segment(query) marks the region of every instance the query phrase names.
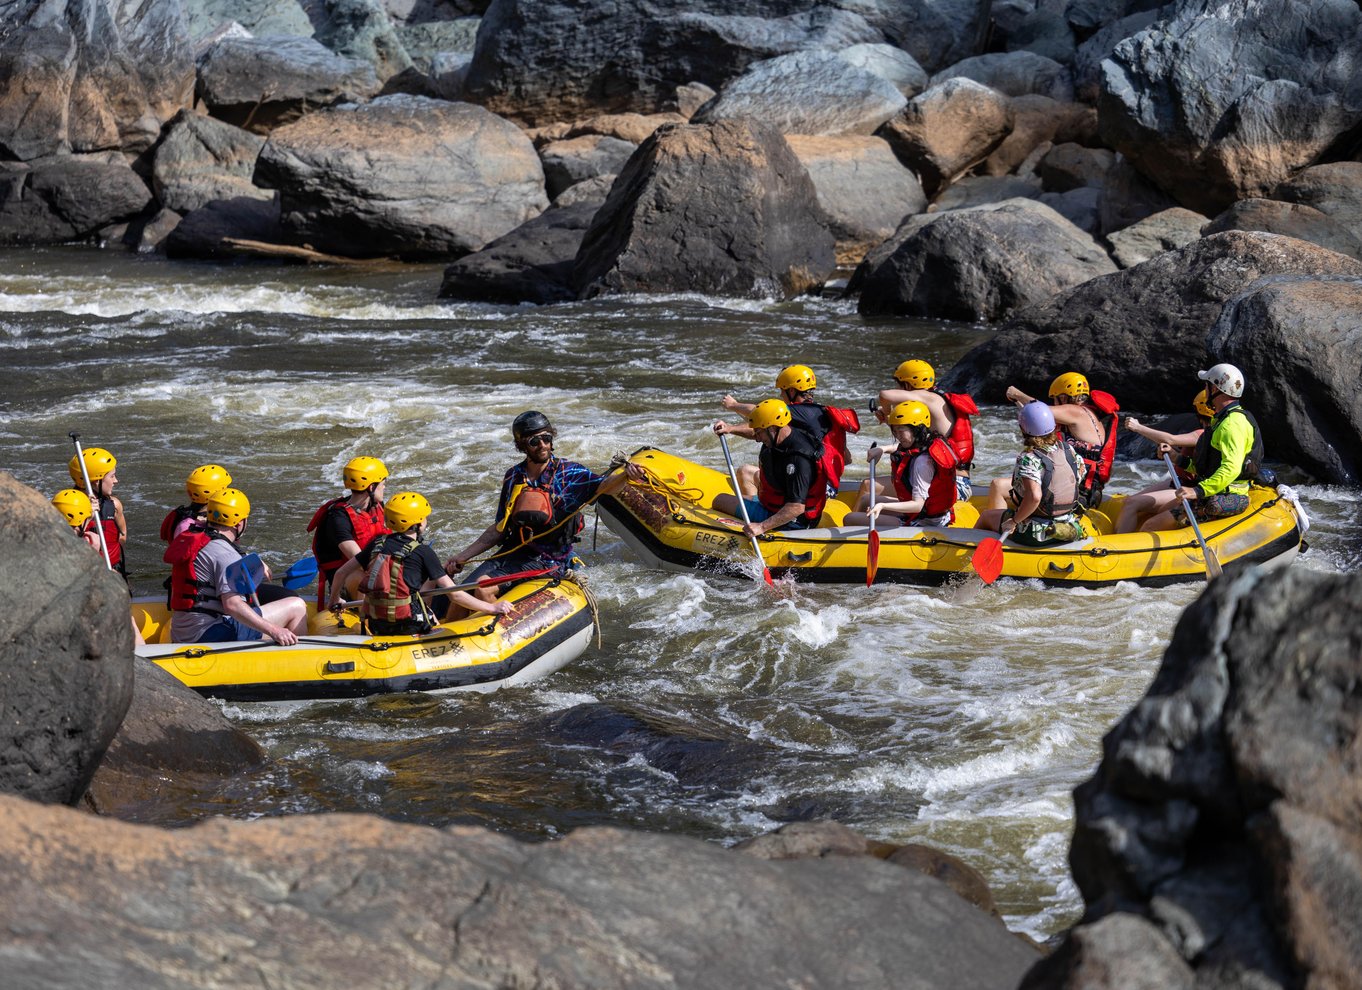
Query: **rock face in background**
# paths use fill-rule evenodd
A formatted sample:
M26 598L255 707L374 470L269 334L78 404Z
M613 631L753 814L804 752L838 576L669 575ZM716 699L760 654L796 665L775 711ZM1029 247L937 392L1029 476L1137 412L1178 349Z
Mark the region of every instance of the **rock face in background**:
M72 536L69 526L43 496L0 471L0 559L24 579L12 582L0 618L0 792L43 802L71 804L79 800L129 706L133 690L133 656L127 590L121 578L106 567L100 555ZM6 842L18 841L11 832Z
M56 156L20 164L0 163L0 244L52 244L88 237L110 225L129 220L141 213L152 201L152 194L143 181L118 155L101 156Z
M1228 300L1260 277L1271 275L1362 275L1362 263L1303 241L1262 233L1227 232L1209 237L1121 272L1092 280L1008 320L993 339L971 351L943 377L943 385L955 391L967 391L984 401L1002 401L1006 387L1013 383L1030 394L1039 394L1058 371L1073 369L1087 374L1095 387L1110 390L1127 408L1183 411L1196 382L1195 373L1220 357L1208 350L1207 333Z
M1070 933L1064 946L1029 973L1025 988L1229 987L1356 987L1362 963L1356 923L1362 890L1362 712L1357 693L1362 642L1362 577L1295 569L1276 571L1232 569L1183 614L1148 695L1106 737L1098 774L1075 792L1076 826L1070 865L1088 906L1083 924Z
M1362 77L1354 69L1362 54L1362 12L1353 0L1184 0L1173 15L1118 45L1104 66L1099 110L1105 139L1184 206L1213 216L1238 199L1264 196L1296 170L1312 163L1340 137L1362 123Z
M953 78L968 78L1008 96L1040 95L1061 102L1071 102L1074 95L1069 70L1053 60L1031 52L987 53L966 59L931 77L931 86Z
M8 26L0 32L0 157L25 161L51 155L123 149L134 154L146 150L156 141L163 123L191 104L194 90L194 64L178 2L174 0L144 0L140 3L111 4L98 0L57 0L41 4L23 1L7 5L3 20Z
M196 209L211 201L241 196L270 200L274 193L254 186L252 181L256 160L265 141L262 137L209 117L185 112L172 121L161 144L157 147L153 173L153 187L160 203L183 214Z
M308 38L314 34L314 28L302 4L296 0L181 0L189 35L196 40L207 38L224 24L237 23L251 36L292 36Z
M6 977L17 986L380 986L664 988L669 987L847 987L849 978L866 990L987 990L1014 985L1039 953L934 878L865 856L770 862L691 839L593 827L551 843L527 844L475 828L430 829L352 815L301 816L252 822L214 821L188 829L160 831L0 797L0 876L7 882L0 917L7 932Z
M791 297L823 282L834 268L833 237L821 220L813 183L785 140L774 130L751 119L704 125L670 125L657 130L639 149L619 177L582 242L573 279L580 298L609 293L693 291L750 298Z
M234 197L229 199L212 201L184 216L165 241L166 254L172 258L193 258L208 259L233 257L237 254L222 243L228 238L271 243L283 243L285 239L281 229L279 204L274 198L262 200L251 197Z
M135 658L132 701L84 797L84 804L97 813L131 821L176 825L197 817L194 803L203 801L231 777L260 768L266 761L265 753L257 743L227 720L219 708L146 659Z
M1007 136L1013 125L1013 111L1006 96L971 80L962 78L948 80L930 88L911 100L903 111L884 125L878 133L886 140L902 162L918 176L928 196L933 196L957 177L985 159Z
M1015 309L1050 299L1056 294L1095 277L1116 271L1114 265L1093 239L1046 206L1028 201L1010 201L990 208L970 209L915 217L893 237L898 247L864 277L858 311L864 315L906 315L974 321L1000 319Z
M1245 400L1263 430L1268 457L1299 465L1326 482L1357 485L1362 478L1362 394L1358 387L1358 372L1362 365L1362 279L1355 277L1322 278L1305 275L1263 279L1229 301L1207 336L1207 348L1220 359L1232 362L1244 372L1248 385Z
M1362 258L1362 240L1347 227L1314 208L1300 204L1291 204L1265 199L1247 199L1234 204L1202 228L1202 236L1229 230L1256 230L1304 240L1355 258Z
M547 195L553 201L564 191L582 181L604 175L617 175L636 149L636 144L605 135L591 134L549 143L540 150L540 157L544 172Z
M1167 251L1183 247L1199 239L1207 218L1202 215L1180 207L1172 207L1107 235L1113 257L1121 268L1131 268Z
M1362 236L1362 162L1346 161L1313 166L1298 173L1271 193L1273 199L1310 206L1344 225L1356 235Z
M280 190L281 222L287 236L325 252L353 256L455 257L475 251L536 215L547 206L542 167L529 138L515 126L478 107L406 96L382 97L362 106L344 106L310 115L273 133L258 157L256 183Z

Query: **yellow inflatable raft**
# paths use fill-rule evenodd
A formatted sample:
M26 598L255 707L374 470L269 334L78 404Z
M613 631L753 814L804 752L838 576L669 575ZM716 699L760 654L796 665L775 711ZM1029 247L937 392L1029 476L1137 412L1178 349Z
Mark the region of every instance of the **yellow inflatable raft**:
M269 641L203 644L169 644L169 624L164 600L134 600L131 613L148 644L136 651L205 696L237 701L273 701L344 698L403 691L493 690L502 686L524 684L557 671L585 651L597 630L594 606L585 590L570 580L535 579L517 584L501 597L513 604L512 612L498 618L482 614L440 625L424 636L372 637L361 634L353 614L338 621L329 611L316 616L314 604L309 603L309 635L290 648Z
M645 562L669 570L715 569L750 574L756 570L751 541L741 535L739 521L709 509L716 494L733 492L728 475L656 449L644 447L631 457L650 477L598 502L600 517ZM1002 576L1040 579L1050 584L1096 586L1122 581L1159 585L1205 579L1205 562L1191 529L1115 535L1112 528L1125 496L1115 496L1084 516L1085 540L1040 550L1005 542ZM829 502L818 529L767 533L758 539L764 562L775 576L813 582L848 583L865 582L868 528L839 526L855 498L854 489ZM981 540L998 534L971 528L985 499L980 497L956 505L956 524L945 529L881 528L877 583L939 584L970 569L970 558ZM1246 513L1201 525L1202 532L1223 565L1237 560L1289 562L1301 548L1307 523L1291 492L1254 486Z

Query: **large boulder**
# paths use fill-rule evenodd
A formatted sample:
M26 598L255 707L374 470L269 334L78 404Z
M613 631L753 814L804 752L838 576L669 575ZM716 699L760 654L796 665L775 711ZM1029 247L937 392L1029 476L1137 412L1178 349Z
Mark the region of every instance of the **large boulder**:
M555 200L563 191L580 182L603 175L617 175L637 148L636 144L605 135L588 134L546 144L539 152L544 173L547 196Z
M1316 165L1303 170L1276 188L1271 195L1271 199L1305 205L1316 209L1348 227L1353 233L1362 236L1362 162L1345 161Z
M7 894L0 903L7 982L15 986L530 987L658 988L716 987L890 990L990 990L1014 985L1040 954L938 880L868 856L772 861L742 855L697 839L604 828L582 829L554 843L521 843L493 832L467 827L432 829L357 815L311 815L249 822L220 820L168 832L0 797L0 874Z
M906 99L911 99L928 86L928 74L909 53L900 48L885 44L858 44L838 51L837 56L855 66L879 76L894 85Z
M408 96L389 96L361 106L347 105L316 113L273 132L258 158L255 182L280 191L281 221L286 234L323 252L352 256L455 257L475 251L536 215L547 206L542 166L529 138L518 127L476 106Z
M1042 155L1053 144L1073 143L1088 146L1094 142L1097 128L1096 114L1092 108L1075 103L1062 103L1044 96L1028 95L1009 99L1009 105L1014 113L1010 132L975 171L990 176L1003 176L1015 172L1039 150Z
M917 174L927 195L932 196L984 159L1001 144L1013 126L1013 111L1008 97L969 79L955 78L931 87L910 101L901 113L886 123L877 133L886 140L902 162Z
M1179 207L1171 207L1112 233L1107 236L1112 256L1121 268L1131 268L1167 251L1178 249L1198 240L1208 219L1201 214Z
M901 164L884 140L873 137L824 138L791 135L787 137L789 145L806 169L813 183L819 204L828 218L830 228L836 240L837 261L840 268L858 263L868 249L889 237L905 217L922 212L926 207L926 199L915 175Z
M109 225L131 220L152 204L152 192L120 156L86 156L58 156L21 163L0 163L0 244L48 244L88 238Z
M310 37L263 36L250 38L226 37L213 44L199 59L198 94L213 116L258 133L268 133L274 128L320 108L344 102L364 101L379 92L382 84L368 61L340 56Z
M317 26L314 37L329 49L339 55L364 61L372 66L380 83L412 67L413 63L399 35L379 0L324 0L325 15Z
M1070 72L1065 66L1049 58L1027 51L989 53L968 58L933 76L930 81L933 86L952 78L969 78L1008 96L1041 95L1060 102L1072 102L1074 94Z
M1362 241L1352 230L1311 206L1255 198L1239 201L1228 208L1203 227L1201 232L1203 236L1228 230L1252 230L1274 233L1307 241L1356 258L1362 258Z
M466 83L466 98L522 123L537 126L603 112L657 112L673 99L676 87L696 80L717 89L743 73L753 62L807 49L839 50L854 44L883 42L887 35L863 16L810 0L646 0L623 5L605 0L494 0L484 17ZM882 10L879 4L867 3L860 10L872 15ZM930 6L932 0L903 0L913 8ZM898 7L886 0L884 8Z
M43 802L71 804L79 801L126 712L133 692L133 647L127 589L121 578L106 567L100 555L72 536L69 526L42 495L0 471L0 557L20 580L11 581L0 614L0 792Z
M152 146L165 122L192 103L194 91L194 62L177 0L147 0L141 3L109 3L104 0L14 0L0 16L0 132L0 157L24 161L52 155L117 150L137 154Z
M1075 99L1094 105L1100 96L1102 72L1102 63L1111 56L1118 44L1150 27L1158 18L1158 10L1147 10L1124 17L1103 27L1077 47L1071 66Z
M869 135L902 110L908 101L893 83L828 51L793 53L757 63L723 88L718 98L705 106L691 119L695 124L749 116L756 117L786 134L822 136Z
M1362 75L1354 70L1362 54L1362 11L1353 0L1186 0L1167 18L1119 44L1103 65L1100 106L1103 137L1182 205L1213 215L1239 199L1263 196L1298 169L1315 162L1336 140L1362 123Z
M580 297L618 293L690 291L751 298L792 297L822 283L834 268L833 237L823 222L812 180L782 136L772 128L749 119L705 125L670 125L659 129L640 147L616 181L605 204L596 215L577 256L574 283Z
M1326 482L1356 486L1362 478L1362 392L1358 388L1358 369L1362 367L1362 279L1355 277L1326 278L1306 275L1264 279L1229 300L1207 337L1208 350L1222 360L1234 363L1244 372L1248 385L1245 400L1262 428L1269 458L1299 465Z
M605 197L603 192L599 198L551 208L487 245L480 251L464 256L445 269L439 296L446 299L505 304L533 303L544 304L569 301L575 298L572 280L574 262L584 236Z
M227 720L219 708L146 659L136 658L134 668L134 686L130 706L84 796L84 805L94 812L126 820L153 823L182 824L186 818L218 813L208 799L239 775L260 769L268 761L262 747Z
M895 315L971 321L998 320L1018 308L1047 300L1056 294L1095 277L1116 271L1114 265L1093 239L1050 208L1023 199L981 209L964 209L912 219L916 229L907 237L896 235L897 249L864 277L858 310L866 316Z
M1129 269L1089 281L1008 320L991 340L973 349L942 378L952 391L967 391L983 400L1002 401L1007 386L1012 384L1037 395L1059 371L1078 370L1101 382L1129 408L1182 411L1196 373L1220 357L1207 347L1206 334L1229 299L1262 276L1315 274L1362 275L1362 263L1303 241L1263 233L1234 231L1213 235Z
M280 245L286 242L280 223L280 209L277 199L262 200L252 197L233 197L228 199L212 201L184 216L164 242L165 253L172 258L224 259L240 254L227 243L230 239Z
M264 138L210 117L184 112L172 121L156 151L152 179L157 198L164 206L183 214L196 209L211 201L241 196L260 199L272 199L273 192L255 187L252 181L257 157L264 144Z
M1183 613L1148 694L1103 740L1103 759L1095 776L1075 791L1075 832L1069 861L1087 906L1083 922L1058 952L1030 974L1025 987L1106 990L1136 986L1263 987L1357 987L1362 960L1355 922L1362 895L1362 707L1357 704L1358 658L1362 653L1362 576L1301 569L1233 568ZM1126 937L1100 936L1094 929L1126 914ZM1088 979L1080 979L1073 964L1081 963Z
M198 41L210 38L226 24L237 24L247 36L282 36L311 37L315 30L308 14L300 0L180 0L190 37ZM308 7L320 6L309 2Z

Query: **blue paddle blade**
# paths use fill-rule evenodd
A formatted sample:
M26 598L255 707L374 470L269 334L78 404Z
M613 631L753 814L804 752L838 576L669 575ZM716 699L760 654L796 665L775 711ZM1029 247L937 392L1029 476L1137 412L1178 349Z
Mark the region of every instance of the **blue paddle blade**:
M295 562L281 577L281 583L284 588L291 590L297 590L309 584L316 577L318 569L315 557L308 556Z
M252 553L245 556L226 568L225 575L234 590L244 598L251 599L264 576L264 565L257 554Z

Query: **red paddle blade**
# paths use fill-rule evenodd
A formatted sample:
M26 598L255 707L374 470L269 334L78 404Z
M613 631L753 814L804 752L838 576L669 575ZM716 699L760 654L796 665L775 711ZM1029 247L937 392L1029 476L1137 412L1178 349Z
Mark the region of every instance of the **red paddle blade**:
M766 584L774 589L775 586L769 567L763 567L763 577Z
M971 558L971 565L984 584L990 584L998 578L1001 573L1004 561L1003 554L1003 546L1000 540L996 538L987 538L978 545Z
M878 563L880 544L880 538L878 532L872 529L869 534L868 541L866 576L866 584L868 588L873 584L878 568Z

